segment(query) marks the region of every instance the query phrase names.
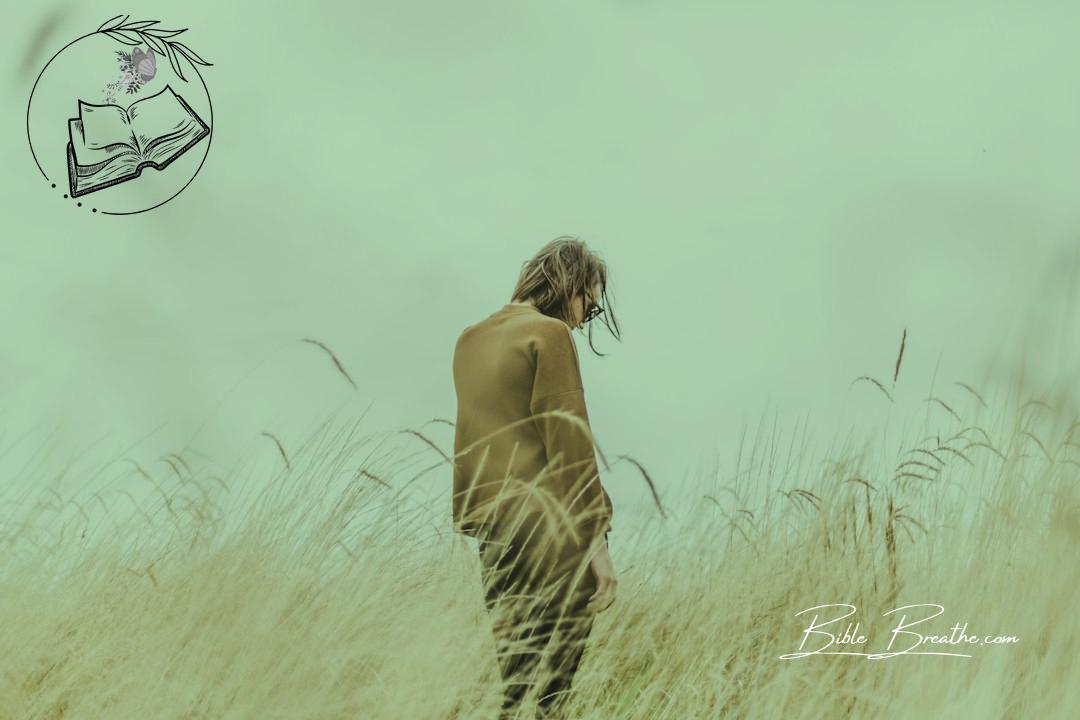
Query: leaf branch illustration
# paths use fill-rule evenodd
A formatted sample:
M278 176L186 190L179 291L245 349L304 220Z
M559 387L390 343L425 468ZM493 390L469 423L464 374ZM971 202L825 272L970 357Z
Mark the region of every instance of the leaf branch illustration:
M127 22L129 15L112 17L96 30L126 45L133 46L145 44L159 54L167 57L173 70L181 80L187 81L181 69L180 58L183 57L193 68L197 65L213 66L184 44L173 39L188 29L170 30L152 27L160 22L156 20Z

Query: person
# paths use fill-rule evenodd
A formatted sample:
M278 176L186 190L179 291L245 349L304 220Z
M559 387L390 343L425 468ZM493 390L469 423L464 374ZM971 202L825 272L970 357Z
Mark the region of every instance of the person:
M620 331L607 299L607 265L577 237L563 236L547 243L522 269L509 303L460 333L453 352L453 376L458 405L455 434L452 512L455 531L477 539L484 603L491 617L500 674L503 682L500 720L516 717L530 692L536 695L537 718L563 718L572 685L596 613L606 610L615 600L617 581L608 547L613 505L599 478L577 352L571 332L583 328L600 316L618 340Z

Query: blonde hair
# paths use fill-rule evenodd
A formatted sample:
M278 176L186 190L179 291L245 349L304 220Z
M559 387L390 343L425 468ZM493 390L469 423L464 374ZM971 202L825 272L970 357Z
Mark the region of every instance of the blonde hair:
M599 317L616 339L620 339L619 327L607 294L608 271L605 263L596 252L589 249L585 242L574 236L561 236L544 245L532 259L524 263L511 298L511 302L521 302L532 301L543 314L560 319L572 327L571 316L571 302L575 294L586 297L597 284L601 288L600 298L591 298L605 309ZM592 324L587 322L590 349L598 356L604 356L592 346Z

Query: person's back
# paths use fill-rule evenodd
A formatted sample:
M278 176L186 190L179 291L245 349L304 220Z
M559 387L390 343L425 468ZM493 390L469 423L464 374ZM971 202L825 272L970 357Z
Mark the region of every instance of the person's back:
M577 528L587 538L610 527L611 503L600 482L589 429L577 353L568 325L558 319L546 316L531 304L510 303L481 321L464 329L456 342L453 360L453 376L458 399L452 508L455 530L471 536L513 509L540 511L551 506L536 494L549 492L578 521ZM560 409L572 417L542 414Z

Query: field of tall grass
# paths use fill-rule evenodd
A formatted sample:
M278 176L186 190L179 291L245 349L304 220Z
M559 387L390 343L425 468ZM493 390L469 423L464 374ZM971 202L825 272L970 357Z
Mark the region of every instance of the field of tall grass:
M1074 718L1080 707L1080 594L1080 423L1076 385L1037 389L1018 375L1001 398L957 382L949 399L931 393L922 424L894 416L895 372L890 383L859 377L851 390L880 397L882 416L817 453L797 431L746 436L729 468L720 462L686 488L661 484L650 512L616 512L610 548L620 581L617 601L597 621L576 680L571 716L584 719L795 718ZM141 495L100 482L70 496L51 486L3 505L0 580L0 717L25 720L218 718L468 720L494 717L500 696L489 619L483 607L475 542L450 529L448 452L428 426L401 433L363 435L360 421L332 418L296 446L268 431L264 437L277 469L237 469L226 476L179 452L145 465L119 456L113 466L147 491ZM670 512L662 499L682 498L686 513ZM421 501L423 486L446 490Z

